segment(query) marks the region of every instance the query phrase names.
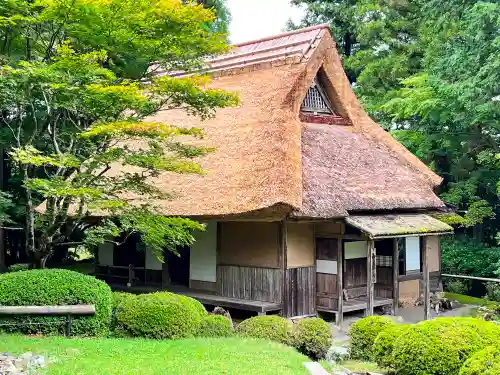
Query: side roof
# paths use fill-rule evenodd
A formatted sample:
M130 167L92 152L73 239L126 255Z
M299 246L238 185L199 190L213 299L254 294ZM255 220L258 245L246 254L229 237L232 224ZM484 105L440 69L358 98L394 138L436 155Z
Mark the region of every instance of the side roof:
M156 202L166 215L199 216L244 216L253 215L282 217L289 214L311 217L340 217L348 215L350 211L397 209L437 208L444 206L431 190L442 180L386 132L368 116L356 98L345 75L328 27L324 24L238 45L227 54L208 61L204 71L215 77L210 87L239 92L241 103L238 107L218 110L215 118L203 122L181 110L163 111L148 120L203 128L206 135L201 144L216 148L215 152L198 160L206 172L203 176L164 173L153 182L164 191L177 195L176 199ZM336 103L340 114L352 124L348 131L352 135L347 137L328 125L314 126L301 123L299 116L300 107L308 89L321 68L328 83L326 90L330 99ZM371 169L369 158L363 158L372 148L383 154L387 162L376 171ZM365 191L362 173L380 173L379 190ZM352 148L357 149L356 142L362 142L364 154L352 154ZM403 176L398 184L390 183L393 175ZM397 199L390 198L391 194L400 194ZM178 72L170 75L181 76L186 73ZM345 161L344 168L340 168L339 161ZM357 163L352 164L352 157L358 158ZM118 164L112 169L123 168Z

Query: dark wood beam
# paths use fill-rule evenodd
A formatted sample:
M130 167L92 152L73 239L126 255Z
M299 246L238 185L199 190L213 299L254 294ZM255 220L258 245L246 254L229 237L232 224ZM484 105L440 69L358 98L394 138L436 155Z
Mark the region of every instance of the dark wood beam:
M399 254L398 239L395 238L393 241L393 257L392 261L393 273L393 301L392 314L397 316L399 305L399 278L398 280L399 274Z
M336 316L336 324L338 325L342 324L343 320L343 242L341 238L338 238L337 243L337 283L338 305L338 312Z
M376 282L376 252L375 247L374 240L369 240L368 243L367 266L367 298L368 296L366 316L370 316L373 315L374 309L374 285Z
M423 285L422 283L423 288L424 310L424 320L430 320L430 277L428 265L428 259L427 254L428 256L427 245L427 236L423 236L421 242L422 249L421 254L422 254L423 272Z

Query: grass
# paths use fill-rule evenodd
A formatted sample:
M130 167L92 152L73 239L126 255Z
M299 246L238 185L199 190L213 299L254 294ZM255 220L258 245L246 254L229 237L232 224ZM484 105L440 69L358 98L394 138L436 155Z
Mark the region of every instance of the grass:
M30 352L47 356L56 360L48 367L47 375L119 375L138 374L145 375L154 374L185 375L248 374L273 375L308 374L302 363L309 361L307 357L286 346L268 341L237 338L210 339L200 338L166 341L157 341L138 339L67 339L60 337L27 337L16 335L0 335L0 352L21 353Z
M340 371L346 369L352 372L371 372L383 374L385 373L385 370L381 368L376 364L371 362L365 362L353 360L346 360L339 364L332 364L325 361L321 361L322 366L328 371L332 372L336 371Z
M492 302L485 299L481 298L464 295L455 293L450 293L446 292L445 297L452 301L457 301L462 304L471 305L481 305L479 306L485 305Z

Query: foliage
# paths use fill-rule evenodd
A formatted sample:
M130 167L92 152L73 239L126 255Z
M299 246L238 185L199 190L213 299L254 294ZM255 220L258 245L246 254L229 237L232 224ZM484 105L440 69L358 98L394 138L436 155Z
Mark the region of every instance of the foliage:
M287 319L276 316L257 316L245 320L236 327L236 331L240 336L271 340L274 341L289 345L293 343L293 336L292 328L293 328Z
M384 373L384 369L379 367L376 363L369 362L365 362L354 360L348 360L338 363L333 363L323 360L319 362L325 369L331 373L341 372L345 372L346 369L354 373L376 373L380 374Z
M451 375L457 373L464 362L476 352L489 345L497 343L500 332L500 328L495 324L478 319L468 318L439 318L410 326L407 331L395 341L393 353L393 363L397 374L408 375L418 373L425 373L431 375Z
M489 303L485 305L480 307L476 310L476 315L487 321L491 321L498 322L500 321L500 304L496 303Z
M187 297L166 292L160 292L156 293L139 295L133 298L120 296L118 301L120 301L115 313L116 321L115 334L123 336L140 337L155 339L178 339L192 336L198 331L200 323L206 313L202 305L195 300Z
M16 263L18 264L14 264L9 267L9 272L12 272L25 271L29 269L29 264L23 263Z
M448 292L455 294L466 294L469 290L469 286L467 281L465 280L447 280L445 284L445 290Z
M303 375L309 374L303 365L309 359L292 348L267 340L242 339L238 337L224 338L197 338L178 340L108 339L98 339L88 340L75 338L70 340L60 337L26 337L15 335L0 335L0 352L23 353L30 352L40 354L55 360L43 373L47 375L68 375L72 374L87 375L104 374L108 375L129 374L154 375L163 374L180 374L201 375L234 374L284 375L294 374Z
M107 284L90 276L67 270L49 269L45 270L32 270L21 272L13 272L0 275L0 305L13 306L25 306L29 305L42 306L70 305L79 304L91 304L96 306L96 315L85 317L73 317L71 330L73 335L86 336L104 336L108 334L111 315L112 301L112 292ZM65 325L65 318L50 316L30 317L24 316L17 316L6 318L2 317L2 323L12 323L12 325L1 327L5 332L19 332L31 334L63 334ZM27 323L35 323L33 326Z
M495 272L498 267L497 265L500 261L500 247L493 247L483 244L479 244L463 239L454 239L444 238L441 240L442 270L443 273L463 275L471 275L479 277L495 277Z
M500 348L491 346L487 348L480 351L470 358L465 363L462 367L460 371L459 375L494 375L500 373Z
M325 21L330 24L349 77L357 94L370 114L384 126L403 144L444 178L439 192L442 199L464 213L464 225L475 228L468 233L493 245L499 224L498 185L500 174L497 143L500 99L498 87L499 75L500 32L499 26L500 4L496 1L451 0L445 3L434 0L401 1L347 0L294 0L293 3L306 6L306 14L300 27Z
M371 360L373 356L372 347L379 333L391 327L396 326L396 323L391 318L384 316L371 316L362 319L354 323L349 330L350 342L350 357L354 359Z
M293 346L300 352L315 360L324 358L330 347L332 342L332 333L327 323L323 320L319 318L305 318L307 319L302 319L297 322L294 328L293 337Z
M161 70L172 71L197 69L204 57L227 51L226 38L219 31L213 11L190 2L185 4L177 0L125 0L109 1L93 0L27 1L13 0L5 4L0 21L0 103L0 138L6 146L13 179L23 191L19 203L25 204L27 246L38 267L43 267L56 248L85 242L92 247L109 239L139 233L143 241L161 257L165 246L173 252L177 247L192 244L192 231L204 229L201 225L188 219L158 217L161 213L154 201L174 198L169 192L161 191L153 181L164 173L203 173L197 160L213 149L194 145L193 141L203 137L202 130L147 120L161 110L180 109L204 119L214 116L216 108L234 105L238 102L236 95L209 88L210 78L198 76L175 78L156 74ZM91 215L114 218L91 224L85 218ZM44 215L38 215L35 207L44 200ZM5 211L4 198L0 203L0 214ZM179 135L189 140L186 144L179 142ZM113 166L117 172L107 173Z
M233 331L232 323L229 319L224 316L220 315L208 315L202 318L198 331L197 331L196 335L200 337L225 337L232 336L234 332Z
M500 302L500 284L496 282L487 282L486 284L487 294L487 298L492 301Z
M394 360L392 354L396 340L402 335L404 335L410 326L408 325L398 325L389 327L380 332L377 336L372 347L372 351L373 359L380 367L389 369L393 367L393 362Z

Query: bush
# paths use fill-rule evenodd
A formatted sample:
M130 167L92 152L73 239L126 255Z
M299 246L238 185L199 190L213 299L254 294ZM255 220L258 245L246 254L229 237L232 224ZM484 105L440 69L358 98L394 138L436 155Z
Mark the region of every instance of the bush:
M487 295L486 297L491 301L500 302L500 284L495 282L487 282L486 285Z
M113 310L114 310L129 300L132 299L136 298L137 295L131 293L121 292L112 292L112 304Z
M324 358L330 347L332 342L332 334L330 328L326 322L319 318L308 318L299 320L294 329L294 338L293 343L297 350L315 360Z
M376 362L380 367L390 369L388 368L392 368L393 362L393 358L392 353L394 348L394 344L399 337L405 333L410 326L408 325L399 325L395 326L392 326L384 330L378 334L376 338L372 347L372 360Z
M463 280L446 280L444 284L444 289L446 292L458 294L466 294L469 290L469 286L467 281Z
M371 316L362 319L354 323L349 331L349 335L351 339L350 344L350 357L353 359L368 360L372 360L372 347L376 338L380 332L390 327L396 326L396 323L391 318L383 316Z
M206 315L201 321L197 334L197 336L202 337L227 337L233 335L233 329L231 321L225 317L221 315Z
M393 356L394 369L398 375L410 375L424 373L430 375L454 375L458 373L461 366L471 355L487 346L494 344L499 338L500 328L494 324L479 319L467 318L442 318L423 322L408 328L406 332L397 339L394 345Z
M24 271L29 270L29 266L31 265L24 263L16 263L18 264L14 264L9 267L9 272L13 272Z
M491 346L476 353L471 358L467 360L461 369L459 375L496 375L500 374L500 348Z
M238 326L236 330L238 334L245 337L249 337L273 340L288 345L292 344L292 327L287 319L276 316L257 316L243 321Z
M45 269L43 270L32 270L8 273L0 275L0 305L15 306L38 305L36 306L56 305L92 304L96 306L96 316L74 317L72 321L71 331L73 335L90 336L108 335L111 316L112 300L112 292L107 284L90 276L67 270L53 269ZM30 334L63 334L65 325L65 319L57 316L15 316L1 319L1 323L10 323L15 325L1 327L4 331L13 332L20 332ZM36 323L31 325L25 324L29 322Z
M199 328L200 323L202 319L207 313L203 307L199 302L188 297L166 292L160 292L156 293L138 295L135 297L126 297L122 299L116 311L116 325L115 334L122 336L143 337L155 339L176 339L188 337L195 335Z

